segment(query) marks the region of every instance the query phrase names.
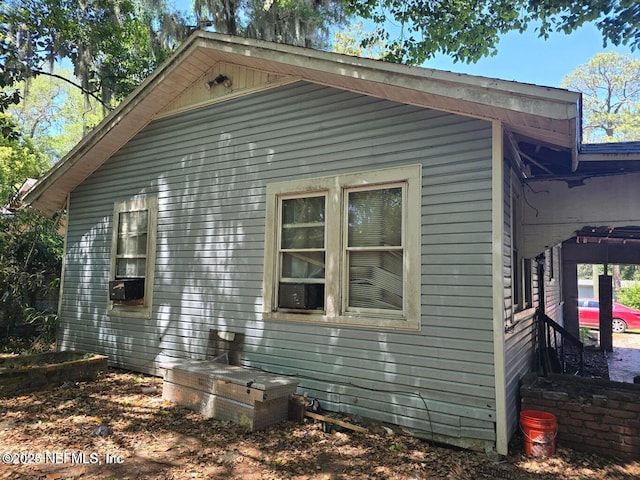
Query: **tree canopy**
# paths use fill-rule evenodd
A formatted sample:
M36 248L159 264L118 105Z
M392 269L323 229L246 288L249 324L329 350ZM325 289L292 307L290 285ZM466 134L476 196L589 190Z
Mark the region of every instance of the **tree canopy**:
M345 20L342 0L193 0L193 6L199 28L208 26L213 27L217 32L301 46L323 49L327 47L331 27L341 25Z
M473 62L496 53L500 36L511 31L523 31L532 26L536 27L540 36L546 38L552 32L570 33L586 23L593 22L602 34L604 45L628 45L632 48L640 47L640 4L635 0L591 0L579 2L571 0L346 0L347 13L371 20L377 25L377 29L364 37L364 45L381 40L385 42L390 50L385 59L396 62L419 64L439 53L452 57L456 61ZM392 32L399 27L399 36Z
M20 128L22 135L30 140L36 148L49 158L52 164L56 162L75 146L88 131L100 122L103 117L103 110L98 102L92 98L87 99L83 97L81 90L72 86L67 79L73 79L72 72L68 70L61 70L54 76L41 75L29 81L28 94L19 104L10 106L6 111ZM27 88L24 81L16 86L23 91Z
M583 139L588 142L634 141L640 140L640 59L635 59L628 55L623 55L613 52L595 55L587 64L581 66L562 80L561 86L581 92L583 96Z
M194 16L171 9L169 0L102 0L91 2L78 2L74 0L7 0L0 5L0 113L10 105L19 103L28 91L29 80L40 75L55 75L51 69L60 63L69 62L78 81L75 85L89 98L100 101L106 109L110 109L127 95L147 76L196 28L212 28L220 32L309 47L324 48L328 46L330 27L341 24L345 19L341 0L193 0ZM4 125L5 134L9 129Z
M0 206L6 204L18 191L18 189L27 178L37 178L50 167L47 157L37 150L29 139L21 136L13 137L7 137L0 135ZM12 120L7 118L6 114L0 113L0 120L3 119L13 129L19 130Z
M170 12L163 1L103 0L92 2L78 2L74 0L6 0L0 7L0 88L3 92L0 102L0 109L12 103L18 103L24 92L14 87L21 82L42 74L49 74L56 63L66 60L70 63L79 82L77 86L87 95L99 100L107 109L130 92L170 54L180 40L186 36L186 22L175 12Z
M640 4L633 0L592 0L581 2L568 0L193 0L193 16L176 11L167 0L102 0L91 2L78 2L74 0L7 0L0 5L0 112L10 104L19 102L24 92L12 87L19 82L47 72L51 65L65 59L70 62L84 94L100 99L107 108L127 95L195 28L212 28L219 32L317 48L328 48L329 30L343 25L348 17L373 21L375 28L363 35L362 48L385 44L384 60L418 64L440 52L458 61L471 62L496 53L500 35L514 30L523 31L533 25L543 38L553 31L570 33L587 22L594 22L601 32L604 44L625 45L635 48L640 44Z

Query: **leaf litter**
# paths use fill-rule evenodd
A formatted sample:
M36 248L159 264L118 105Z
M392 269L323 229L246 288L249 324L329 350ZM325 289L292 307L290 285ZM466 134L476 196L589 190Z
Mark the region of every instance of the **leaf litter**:
M545 458L525 456L518 438L512 442L510 454L497 460L486 454L436 445L402 433L398 427L369 423L367 433L350 431L323 431L322 422L311 421L301 424L287 422L251 434L236 425L207 418L163 400L162 379L111 369L93 381L17 397L0 398L0 453L6 453L0 466L0 479L86 479L90 480L167 479L177 480L207 478L279 480L389 479L408 480L424 479L443 480L599 480L640 478L640 461L625 462L598 455L583 453L559 447L553 456Z

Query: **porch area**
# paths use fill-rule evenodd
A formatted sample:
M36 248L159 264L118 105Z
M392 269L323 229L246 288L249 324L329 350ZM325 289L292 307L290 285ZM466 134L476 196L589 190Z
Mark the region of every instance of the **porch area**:
M610 333L612 348L605 348L600 340L600 331L596 329L585 331L580 339L538 310L536 314L537 322L537 349L536 360L538 373L543 376L553 373L575 375L587 378L595 378L625 383L637 383L640 378L640 333Z
M613 335L613 349L607 350L600 342L598 330L590 330L579 339L538 310L536 317L537 344L536 355L537 369L523 378L520 385L520 409L541 411L553 414L557 421L557 444L584 452L603 453L624 459L634 459L640 457L640 384L633 381L640 375L640 334L624 333Z

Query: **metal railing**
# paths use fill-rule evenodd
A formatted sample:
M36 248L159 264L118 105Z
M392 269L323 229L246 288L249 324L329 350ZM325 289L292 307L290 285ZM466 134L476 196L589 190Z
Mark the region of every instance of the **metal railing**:
M537 340L539 369L544 376L550 373L562 373L582 376L584 373L584 345L578 338L545 314L539 310L536 310L535 318L537 324L538 336Z

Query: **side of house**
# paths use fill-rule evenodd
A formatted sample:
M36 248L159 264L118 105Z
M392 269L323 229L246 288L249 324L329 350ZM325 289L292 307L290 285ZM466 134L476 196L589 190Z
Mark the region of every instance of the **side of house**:
M400 103L300 81L156 119L131 139L70 194L59 348L97 351L108 355L113 365L158 374L163 361L174 358L205 358L215 353L216 331L233 340L242 365L297 377L301 393L317 398L330 410L345 411L393 423L431 439L465 447L494 450L496 442L496 401L492 264L492 122ZM109 299L109 282L123 277L144 279L142 302ZM326 289L327 305L316 304L318 289ZM383 229L369 230L371 216Z
M507 421L507 438L511 438L517 428L517 421L519 409L519 382L524 374L531 371L535 347L534 312L539 303L536 263L522 256L523 239L521 225L523 198L523 190L521 180L521 172L515 167L508 148L504 147L506 152L503 171L503 206L502 215L504 220L503 229L502 260L503 284L503 322L501 334L504 347L505 408Z
M560 298L548 290L540 255L551 243L523 220L529 193L524 179L542 180L567 173L575 166L580 97L572 92L387 63L206 32L195 32L176 52L27 193L24 200L47 214L65 207L69 220L60 307L60 347L105 352L114 365L160 375L163 362L176 358L209 358L227 350L235 363L298 378L301 393L318 398L326 407L392 422L420 436L464 447L506 452L509 438L517 426L517 383L533 359L532 312L535 305L554 305Z
M508 439L518 430L520 379L535 368L535 358L537 347L537 336L535 318L535 312L538 308L562 324L561 267L561 246L551 245L545 248L538 247L530 248L529 241L524 231L526 209L530 204L531 188L527 185L522 171L517 165L515 158L517 154L509 143L505 142L504 148L505 156L503 175L503 260L502 264L504 293L503 298L504 337L505 401ZM531 258L533 251L536 257Z

